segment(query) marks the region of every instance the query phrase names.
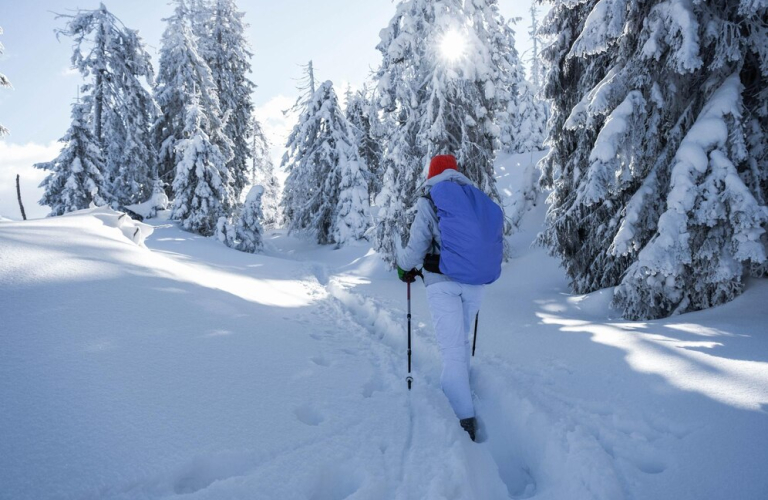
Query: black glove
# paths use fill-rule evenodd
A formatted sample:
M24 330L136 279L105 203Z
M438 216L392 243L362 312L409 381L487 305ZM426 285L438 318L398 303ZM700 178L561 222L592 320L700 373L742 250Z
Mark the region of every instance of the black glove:
M411 283L415 282L417 276L421 274L419 270L413 269L406 271L398 266L397 271L398 269L398 276L400 280L406 283Z

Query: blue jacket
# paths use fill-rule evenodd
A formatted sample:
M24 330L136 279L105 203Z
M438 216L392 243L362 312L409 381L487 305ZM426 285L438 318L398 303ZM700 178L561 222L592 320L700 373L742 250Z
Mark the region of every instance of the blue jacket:
M431 202L425 197L433 185L439 182L449 180L462 185L474 185L467 177L455 170L449 169L438 175L427 180L422 189L422 194L416 202L416 217L410 229L410 235L407 247L399 250L397 260L398 266L406 271L414 268L421 267L427 253L440 253L441 239L438 224L438 218ZM432 273L424 270L424 279L426 286L443 281L454 281L450 278L442 274Z

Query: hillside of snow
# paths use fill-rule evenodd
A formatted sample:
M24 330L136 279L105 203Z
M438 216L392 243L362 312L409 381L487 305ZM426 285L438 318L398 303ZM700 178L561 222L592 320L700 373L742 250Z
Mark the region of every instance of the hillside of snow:
M439 386L440 363L422 283L414 284L414 388L406 390L405 288L368 247L323 248L275 230L267 235L267 251L260 256L236 252L213 240L181 231L174 222L158 219L142 225L103 208L50 219L0 223L0 493L2 499L413 499L638 499L768 499L768 311L768 280L753 280L744 295L723 307L657 321L627 322L609 308L611 290L574 297L557 262L530 244L544 221L544 200L523 219L521 230L509 239L514 253L499 281L489 287L480 315L478 344L471 377L486 442L473 444L459 426ZM538 155L503 157L498 168L500 191L513 200L526 168Z

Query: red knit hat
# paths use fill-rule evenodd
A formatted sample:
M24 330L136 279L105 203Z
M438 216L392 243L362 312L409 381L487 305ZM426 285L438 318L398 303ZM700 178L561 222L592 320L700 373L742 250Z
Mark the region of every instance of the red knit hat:
M449 169L458 170L456 158L452 155L440 155L433 157L430 163L428 174L428 179L440 174Z

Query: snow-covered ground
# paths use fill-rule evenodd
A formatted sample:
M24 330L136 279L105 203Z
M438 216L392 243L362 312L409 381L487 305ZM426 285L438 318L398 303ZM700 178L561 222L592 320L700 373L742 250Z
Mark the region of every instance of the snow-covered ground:
M530 244L544 219L542 203L523 220L522 230L510 239L514 254L499 282L490 286L481 312L477 355L473 360L472 376L478 411L488 437L484 443L472 443L458 425L439 387L440 362L421 283L414 285L414 389L406 391L405 287L365 245L336 250L312 245L278 231L269 234L265 255L244 254L178 229L172 222L153 220L151 228L99 209L47 220L0 224L0 499L163 499L506 499L768 499L768 280L752 281L744 295L727 306L659 321L627 323L609 309L610 291L573 297L558 263ZM499 168L502 192L514 193L523 166L537 157L510 157Z

